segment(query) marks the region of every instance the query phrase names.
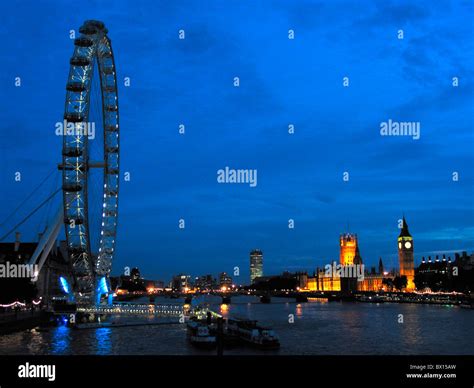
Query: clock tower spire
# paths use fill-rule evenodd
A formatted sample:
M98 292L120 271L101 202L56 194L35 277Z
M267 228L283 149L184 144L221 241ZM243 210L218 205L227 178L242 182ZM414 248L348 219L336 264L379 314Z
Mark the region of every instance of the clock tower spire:
M402 226L398 239L398 251L400 272L400 276L406 276L407 280L407 284L406 291L412 291L415 289L414 280L414 248L413 239L409 231L407 222L403 215Z

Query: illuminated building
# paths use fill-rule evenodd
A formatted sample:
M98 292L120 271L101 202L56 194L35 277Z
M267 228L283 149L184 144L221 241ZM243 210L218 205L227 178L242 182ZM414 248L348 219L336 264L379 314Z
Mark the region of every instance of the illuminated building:
M295 276L297 283L297 289L303 290L308 288L308 274L305 272L296 272Z
M345 233L340 236L340 265L350 265L354 264L354 259L356 256L357 246L358 244L357 239L357 235L349 233Z
M191 288L190 280L190 276L188 275L181 274L174 277L173 278L171 283L171 287L173 291L186 292Z
M356 278L349 278L336 276L333 274L327 275L324 270L317 269L315 275L311 277L308 277L307 284L307 291L343 291L347 292L354 291L379 291L383 289L383 284L384 274L371 274L365 273L363 281Z
M407 284L406 291L412 291L415 289L414 278L415 275L414 270L414 248L413 239L409 232L405 217L403 217L403 222L399 237L398 238L398 251L400 272L400 276L406 276L407 280Z
M263 254L261 250L255 249L251 251L250 256L250 283L253 284L256 278L264 276L263 275Z
M324 270L317 269L313 277L308 277L307 282L307 290L312 291L342 291L348 293L360 291L378 291L383 289L383 280L384 276L382 258L379 259L379 270L377 274L374 267L370 274L363 268L363 261L359 250L358 239L356 234L347 233L340 236L340 263L341 275L336 274L332 270L329 274ZM363 278L358 276L363 274Z
M196 290L203 291L209 291L217 288L217 284L216 280L211 274L207 274L207 275L200 276L195 278L195 282L194 286Z
M340 264L346 267L351 266L362 266L363 264L362 258L360 254L358 243L356 235L352 235L352 237L350 240L346 239L345 244L341 244L341 250L340 257L345 262ZM361 285L361 281L355 277L350 277L346 278L341 278L341 290L345 292L350 292L357 291ZM355 242L355 250L354 255L352 252L352 242ZM351 245L347 245L348 242ZM363 266L362 269L363 272Z
M221 289L224 287L228 290L228 289L232 288L232 286L233 282L231 277L226 274L228 273L222 272L219 276L219 285Z
M379 291L383 289L383 277L384 279L383 273L381 274L366 274L363 281L358 282L357 287L357 291L375 291L375 292Z
M307 281L307 287L309 291L341 291L341 278L332 274L331 275L327 275L324 270L317 268L315 275L313 277L309 277Z

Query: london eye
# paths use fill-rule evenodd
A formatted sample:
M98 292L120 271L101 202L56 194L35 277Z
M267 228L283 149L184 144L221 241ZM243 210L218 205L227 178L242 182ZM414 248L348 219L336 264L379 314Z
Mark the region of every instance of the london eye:
M119 183L119 111L116 72L112 47L104 23L91 20L86 22L79 28L80 36L74 40L74 51L70 61L70 66L66 89L62 154L62 163L58 166L62 173L63 215L68 254L72 266L73 280L72 287L75 293L85 298L105 292L110 289L109 278L115 248L117 228Z

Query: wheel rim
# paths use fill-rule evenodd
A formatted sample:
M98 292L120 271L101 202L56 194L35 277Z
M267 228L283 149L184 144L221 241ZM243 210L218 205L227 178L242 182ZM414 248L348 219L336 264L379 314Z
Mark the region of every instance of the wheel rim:
M82 296L93 295L98 277L109 277L115 249L118 211L119 175L119 113L115 63L111 43L107 35L107 30L102 22L94 21L86 21L80 29L80 37L74 40L75 48L70 61L70 67L67 85L64 120L65 127L63 139L62 159L64 219L68 253L73 272L73 291ZM103 135L103 160L99 161L90 160L88 129L93 124L89 122L91 101L95 97L91 95L92 81L95 67L98 71L99 77ZM91 246L91 235L89 213L89 171L93 168L103 168L103 189L101 221L98 251L94 253Z

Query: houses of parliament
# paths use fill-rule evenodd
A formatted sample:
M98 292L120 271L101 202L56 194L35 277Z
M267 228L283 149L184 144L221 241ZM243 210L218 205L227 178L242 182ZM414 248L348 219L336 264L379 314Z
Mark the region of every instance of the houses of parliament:
M333 273L329 274L323 269L317 269L312 277L308 277L307 284L307 290L312 291L378 291L384 289L383 279L389 276L384 270L382 259L380 257L377 271L374 267L370 271L364 270L363 280L359 280L355 277L348 277L338 276ZM413 239L409 232L408 225L404 216L403 218L398 239L399 275L407 278L406 292L415 290L414 279L415 275L414 270L414 246ZM339 240L340 248L339 263L341 268L352 266L363 266L363 260L360 253L357 235L352 233L346 233L341 235Z

